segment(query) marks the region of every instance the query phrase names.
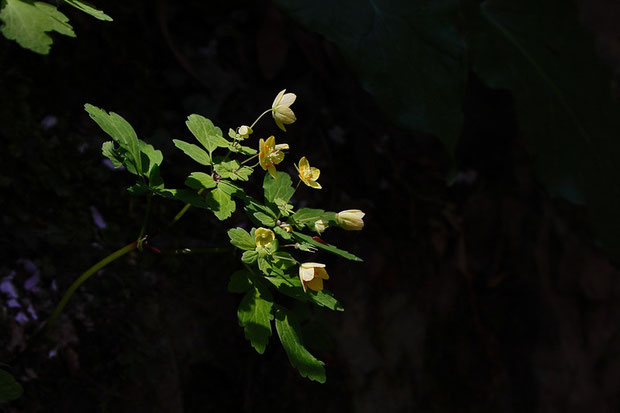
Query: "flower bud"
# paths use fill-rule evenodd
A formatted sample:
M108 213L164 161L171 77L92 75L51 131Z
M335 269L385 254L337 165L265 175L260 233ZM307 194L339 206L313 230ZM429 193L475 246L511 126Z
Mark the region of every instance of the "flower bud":
M315 231L319 234L323 233L329 225L328 221L322 220L317 220L314 225Z
M363 218L366 214L360 210L345 210L336 214L336 221L340 227L346 230L361 230L364 226Z

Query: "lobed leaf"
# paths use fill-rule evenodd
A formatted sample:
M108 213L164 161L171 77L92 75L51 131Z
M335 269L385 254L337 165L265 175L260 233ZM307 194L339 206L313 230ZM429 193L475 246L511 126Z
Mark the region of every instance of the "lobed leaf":
M196 114L191 114L185 124L191 132L201 144L210 154L218 147L228 147L229 143L225 138L224 140L221 129L217 127L208 119Z
M298 370L301 376L321 383L325 383L326 379L325 371L323 362L315 358L304 346L301 337L301 330L294 314L286 308L280 306L276 306L275 319L277 333L290 361L291 365Z
M272 332L271 328L273 300L268 290L257 283L253 283L253 288L250 289L243 298L239 306L237 315L238 315L239 324L244 328L245 336L250 342L252 346L259 354L263 354L265 350Z
M228 230L228 235L230 239L231 244L241 249L250 251L254 251L256 248L255 240L253 238L249 233L242 228L238 227L239 228L233 228Z
M206 166L212 164L211 157L202 149L196 145L177 139L173 139L175 146L183 151L187 155L194 160L199 163Z

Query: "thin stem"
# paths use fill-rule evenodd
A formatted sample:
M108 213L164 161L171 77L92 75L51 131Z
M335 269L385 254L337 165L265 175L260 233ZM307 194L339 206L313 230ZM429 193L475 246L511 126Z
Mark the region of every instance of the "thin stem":
M75 281L73 283L65 293L61 300L48 320L47 324L47 328L49 328L53 325L76 290L94 274L98 272L102 268L131 251L137 248L137 241L135 241L112 253L91 267L86 271Z
M143 223L137 241L137 248L142 251L142 245L144 238L144 237L148 223L151 210L151 206L152 194L150 191L147 195L147 203L145 215Z
M240 163L240 165L242 165L255 158L260 155L258 153L254 155Z
M218 253L231 252L233 248L223 247L214 247L212 248L185 248L169 250L162 250L161 253L164 254L176 255L197 254L203 254Z
M250 129L254 129L253 128L258 121L266 114L272 111L272 109L270 108L261 114L254 122L250 127Z
M168 225L167 227L171 226L175 223L181 218L183 217L183 216L191 206L191 204L187 203L179 212ZM200 195L204 190L204 188L198 191L198 195Z

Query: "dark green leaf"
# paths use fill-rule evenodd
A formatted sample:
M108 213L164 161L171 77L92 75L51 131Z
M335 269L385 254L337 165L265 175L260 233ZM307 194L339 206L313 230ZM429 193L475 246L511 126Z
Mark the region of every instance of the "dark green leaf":
M287 241L291 241L293 240L293 236L288 232L281 228L276 226L273 230L278 235L283 239Z
M300 229L301 229L305 226L313 230L314 229L314 225L317 220L335 221L335 213L331 212L327 212L321 209L302 208L295 212L290 218L291 223Z
M461 108L467 74L466 45L455 24L459 11L459 2L455 0L432 1L422 0L378 0L361 2L356 0L331 1L327 0L275 0L277 4L288 14L304 26L321 34L336 44L361 82L364 89L374 96L387 114L398 123L411 129L431 132L438 135L447 148L454 150L461 128L463 118Z
M103 143L102 148L102 154L110 160L115 168L122 167L124 158L120 152L116 149L113 141L108 141Z
M222 178L230 178L228 179L247 181L253 170L252 168L245 166L240 166L239 162L235 160L224 162L215 165L215 172Z
M231 278L228 284L228 291L232 293L245 293L250 289L251 285L250 278L250 274L245 270L241 270L232 274Z
M5 403L14 400L22 396L23 390L21 384L17 382L11 374L5 371L0 369L0 403Z
M260 211L258 212L253 213L254 218L263 225L264 225L271 228L275 226L275 219L272 217Z
M203 165L211 165L211 160L210 155L198 146L181 140L173 139L175 146L183 151L187 155L197 162Z
M291 365L298 370L301 376L321 383L325 383L326 379L324 366L323 362L317 359L304 347L301 336L301 330L297 321L293 313L281 306L277 306L275 316L277 333L290 361Z
M273 317L272 311L273 301L271 296L266 288L257 287L257 283L255 283L253 288L244 296L239 306L238 313L239 324L244 328L246 338L259 354L263 354L265 350L272 332L271 329L271 321Z
M328 308L332 310L340 311L344 311L344 309L337 299L332 295L334 294L326 290L323 290L319 292L308 289L307 293L311 298L311 300L321 306Z
M363 261L362 259L346 251L340 249L332 245L326 245L313 239L312 237L302 233L293 230L292 234L298 241L302 241L311 245L327 251L332 253L354 261Z
M163 197L187 203L193 206L206 209L211 209L211 206L207 202L204 197L200 196L196 192L192 190L182 189L155 189L154 193Z

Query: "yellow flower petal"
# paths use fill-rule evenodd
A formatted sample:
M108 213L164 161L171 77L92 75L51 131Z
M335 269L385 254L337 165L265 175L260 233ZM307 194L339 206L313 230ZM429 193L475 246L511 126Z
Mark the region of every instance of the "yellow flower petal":
M305 283L305 286L311 290L319 292L323 290L323 279L316 277L312 279L312 280Z

